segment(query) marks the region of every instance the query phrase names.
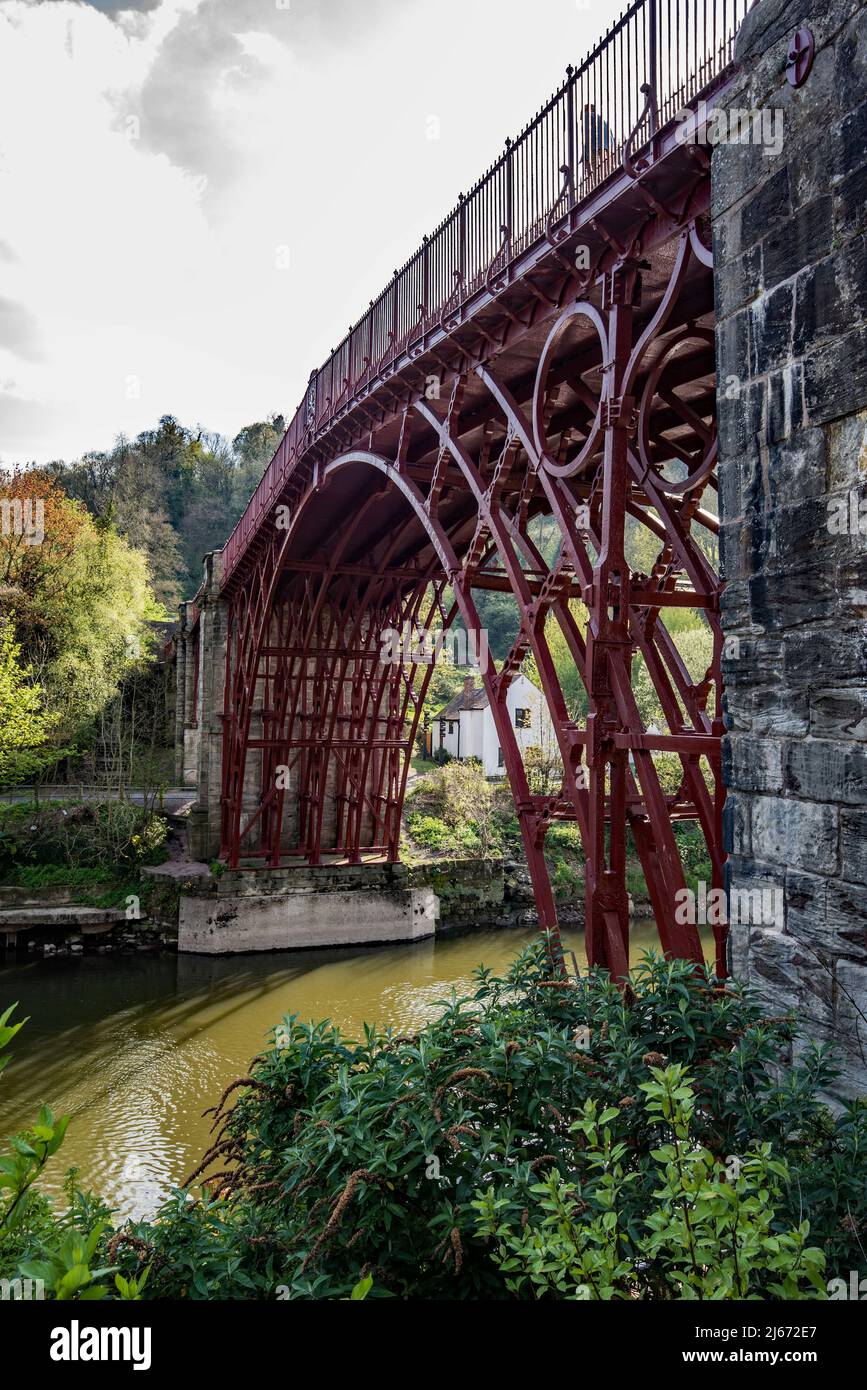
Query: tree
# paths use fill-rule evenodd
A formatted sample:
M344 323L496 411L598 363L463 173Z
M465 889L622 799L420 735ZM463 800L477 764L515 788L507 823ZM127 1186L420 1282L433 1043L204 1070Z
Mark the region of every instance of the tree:
M517 603L511 593L502 593L494 591L480 591L474 596L482 627L488 632L488 644L491 655L497 661L502 662L508 654L520 630L520 618Z
M21 652L8 622L0 621L0 784L7 785L16 783L34 772L44 760L39 754L46 744L51 723L44 709L42 689L32 681L32 672L21 664Z
M455 825L472 825L479 839L481 856L485 857L491 852L496 838L493 788L486 778L481 764L473 759L463 760L454 760L443 767L441 775L448 819Z
M38 544L6 527L0 537L0 592L3 614L21 648L23 663L42 688L53 737L66 744L86 737L98 712L113 695L125 671L138 656L149 637L148 621L165 617L150 588L146 555L130 546L107 521L95 521L80 502L69 500L46 471L33 470L0 480L0 505L26 496L41 504L42 534Z
M52 463L49 474L70 498L80 501L94 517L113 527L135 548L146 553L154 592L160 602L173 609L185 594L192 594L200 584L202 556L221 547L234 527L286 430L282 415L244 427L232 442L200 428L188 429L170 416L163 416L156 428L144 431L132 441L120 435L109 453L88 453L73 463Z

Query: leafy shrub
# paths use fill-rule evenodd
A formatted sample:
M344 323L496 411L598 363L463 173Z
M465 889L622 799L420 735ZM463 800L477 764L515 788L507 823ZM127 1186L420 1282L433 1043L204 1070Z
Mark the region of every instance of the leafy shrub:
M651 1080L640 1083L648 1122L671 1134L669 1141L649 1153L658 1170L654 1204L632 1228L621 1221L622 1192L639 1179L628 1163L628 1142L612 1140L612 1123L619 1118L619 1107L600 1108L600 1102L590 1099L570 1129L585 1152L583 1183L564 1181L555 1170L532 1189L533 1207L525 1210L519 1226L500 1221L499 1208L509 1206L508 1198L498 1199L492 1186L476 1204L481 1234L498 1242L494 1257L511 1292L579 1299L645 1298L736 1299L773 1297L787 1300L826 1296L824 1252L807 1244L809 1221L789 1228L779 1214L789 1170L783 1162L772 1158L769 1143L722 1168L711 1152L696 1143L692 1128L697 1098L683 1066L650 1067Z
M545 834L544 853L549 870L553 889L558 897L573 900L581 890L583 884L584 856L579 827L575 823L553 823Z
M721 989L686 963L648 957L624 992L599 972L578 981L553 978L542 946L527 950L502 979L480 967L472 996L444 1001L441 1015L411 1037L366 1028L363 1042L348 1042L329 1022L306 1026L288 1017L247 1075L229 1085L213 1110L213 1146L189 1181L203 1180L201 1197L177 1191L155 1218L111 1232L99 1200L78 1195L56 1216L32 1185L54 1118L44 1112L26 1150L0 1162L0 1189L26 1190L10 1233L0 1204L0 1275L42 1268L48 1290L75 1297L530 1299L543 1296L660 1297L823 1297L823 1279L862 1265L861 1234L867 1225L867 1104L855 1102L835 1118L818 1099L834 1074L829 1057L815 1047L780 1078L779 1061L795 1030L790 1020L766 1019L741 989ZM66 1283L73 1258L85 1270Z
M794 1031L786 1020L768 1020L737 988L723 992L685 963L651 959L638 969L625 996L602 974L566 984L548 977L545 952L533 949L501 980L480 969L474 996L445 1003L441 1017L410 1038L367 1030L363 1043L348 1042L328 1023L305 1027L292 1017L278 1029L273 1047L225 1094L214 1113L214 1145L199 1173L219 1165L200 1202L178 1193L153 1222L132 1227L118 1257L126 1273L150 1266L149 1295L207 1297L261 1297L348 1298L359 1279L373 1275L372 1297L455 1299L535 1297L530 1277L516 1284L503 1262L509 1239L485 1226L486 1202L497 1231L529 1230L549 1239L544 1201L569 1201L579 1191L591 1245L600 1248L612 1218L627 1239L611 1295L693 1296L698 1278L712 1283L711 1263L720 1271L714 1296L737 1296L744 1278L731 1275L732 1230L741 1232L751 1250L746 1286L774 1299L783 1290L818 1295L819 1250L845 1268L858 1268L858 1232L867 1217L864 1151L867 1111L856 1106L834 1122L816 1096L834 1073L829 1058L816 1048L779 1081L777 1059ZM677 1251L685 1202L701 1207L703 1255L685 1267ZM843 1198L834 1173L856 1155L862 1195ZM620 1168L615 1194L604 1182L599 1157L607 1150ZM854 1201L848 1238L840 1240L842 1200ZM799 1172L813 1164L813 1199L808 1202ZM722 1179L734 1158L742 1177L727 1190ZM758 1213L755 1192L768 1190L770 1212ZM671 1145L690 1157L674 1174ZM734 1193L740 1205L734 1229L726 1206ZM661 1109L666 1094L676 1109Z
M655 752L652 757L662 791L666 795L675 795L682 784L684 775L681 759L676 753L668 752Z
M22 664L20 645L15 641L12 626L5 618L0 618L0 786L12 785L39 772L52 755L44 750L52 725L44 706L44 691L36 681L30 667Z
M165 857L166 823L161 816L125 802L109 801L101 803L89 802L50 803L46 806L18 805L7 808L0 822L0 873L19 865L63 865L74 868L114 868L118 866L160 862Z
M443 850L449 848L454 841L453 832L441 818L415 813L407 817L407 825L411 835L418 844L434 850Z
M479 838L472 825L454 826L448 824L441 818L420 813L413 813L407 817L407 827L412 838L418 845L436 852L452 851L456 849L478 851L480 846Z
M45 1293L58 1299L103 1297L107 1290L94 1282L106 1271L90 1271L90 1263L110 1222L110 1211L101 1202L76 1190L74 1169L66 1182L67 1209L58 1214L51 1203L35 1186L49 1159L61 1149L69 1117L56 1118L50 1108L43 1105L33 1126L9 1139L10 1151L0 1156L0 1276L42 1281ZM27 1020L9 1023L14 1004L0 1016L0 1053L6 1049ZM10 1058L0 1056L0 1073Z
M687 884L695 892L699 882L711 883L711 864L705 839L700 826L694 822L683 822L674 825L673 831L682 863Z

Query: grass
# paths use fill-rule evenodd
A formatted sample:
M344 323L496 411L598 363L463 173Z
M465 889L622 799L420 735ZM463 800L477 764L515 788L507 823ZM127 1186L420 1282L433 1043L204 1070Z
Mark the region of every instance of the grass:
M110 869L99 867L74 867L59 865L26 865L18 864L9 869L2 880L3 886L25 887L33 889L55 887L87 887L104 884L113 880L115 876Z
M0 830L8 825L13 826L47 810L58 810L81 804L78 800L55 800L50 801L6 802L0 801Z
M421 776L437 769L440 765L435 762L424 757L424 755L418 754L411 759L411 766L414 772Z
M104 892L84 891L76 896L75 901L78 905L104 909L127 906L127 900L131 897L136 897L141 901L142 888L138 882L118 879L113 883L107 885L104 876L101 884L97 886L104 886Z

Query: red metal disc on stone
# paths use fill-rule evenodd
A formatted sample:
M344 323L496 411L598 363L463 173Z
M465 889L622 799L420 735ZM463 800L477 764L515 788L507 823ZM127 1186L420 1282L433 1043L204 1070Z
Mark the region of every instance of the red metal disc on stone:
M799 88L806 80L813 65L815 50L814 38L809 26L803 25L795 33L790 44L787 60L786 71L787 80L793 88Z

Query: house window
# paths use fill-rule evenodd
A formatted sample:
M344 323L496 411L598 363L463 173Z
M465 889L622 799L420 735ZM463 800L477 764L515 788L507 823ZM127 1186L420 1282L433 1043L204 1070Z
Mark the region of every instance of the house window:
M502 747L498 745L498 767L504 767L504 757Z
M454 731L454 721L449 721L448 727L448 731L449 735L453 735Z
M514 716L515 729L529 729L531 726L531 710L523 708L516 708Z

